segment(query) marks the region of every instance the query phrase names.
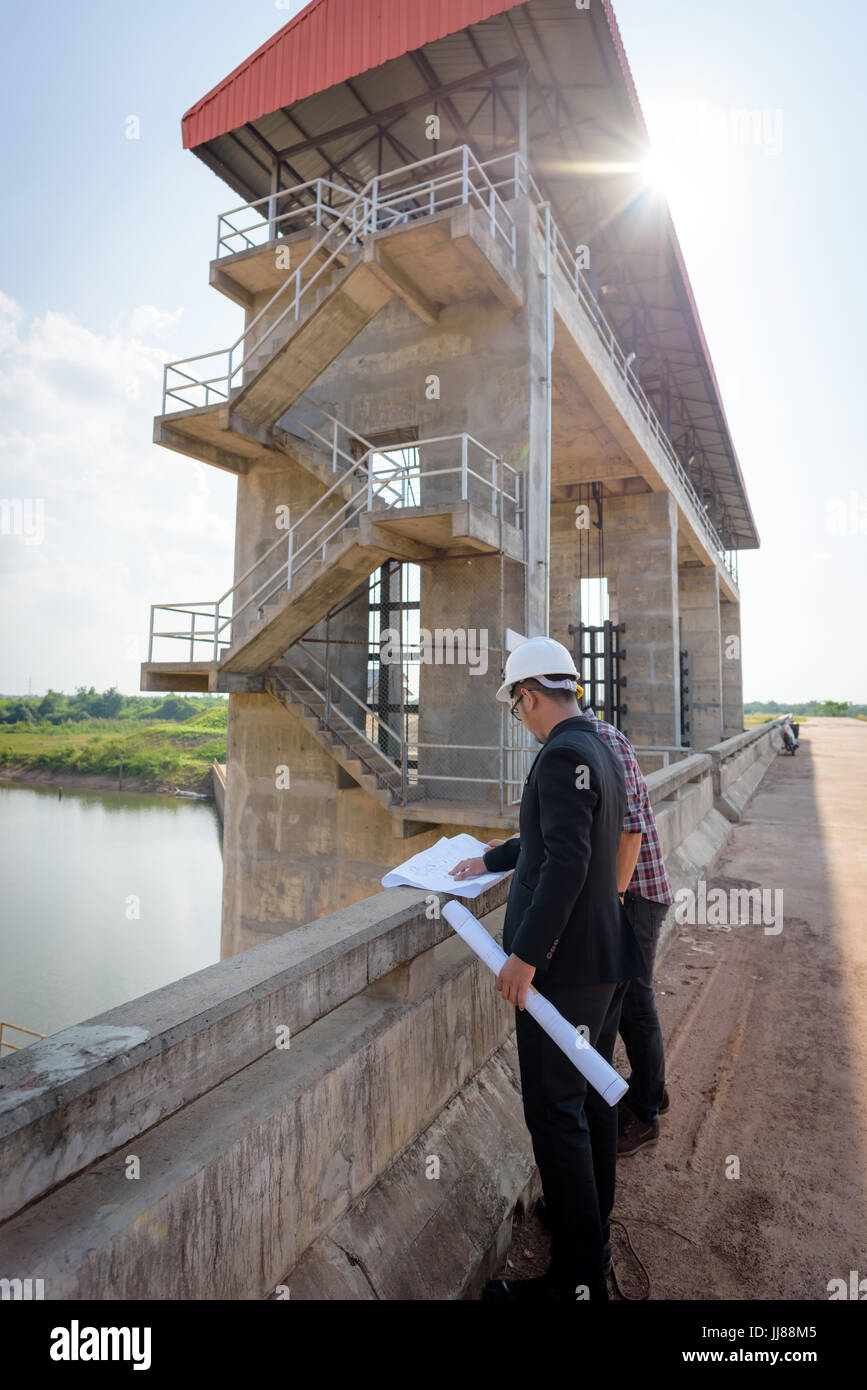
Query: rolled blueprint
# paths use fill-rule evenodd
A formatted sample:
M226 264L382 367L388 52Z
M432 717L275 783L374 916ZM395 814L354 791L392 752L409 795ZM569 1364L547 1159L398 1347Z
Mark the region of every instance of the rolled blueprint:
M551 1038L610 1106L615 1106L629 1085L590 1044L576 1026L565 1020L554 1005L531 985L526 1004L527 1011ZM456 901L449 901L443 908L443 915L457 933L497 977L507 959L504 951L468 910Z

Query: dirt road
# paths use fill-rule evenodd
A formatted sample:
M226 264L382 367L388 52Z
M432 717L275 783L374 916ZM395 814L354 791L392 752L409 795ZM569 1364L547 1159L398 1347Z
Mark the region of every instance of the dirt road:
M828 1299L830 1279L867 1278L867 935L862 905L867 863L867 723L815 719L802 726L797 756L775 759L706 888L740 889L765 889L766 919L744 924L682 926L656 969L656 993L665 1039L671 1109L660 1123L660 1142L619 1163L615 1217L624 1223L651 1279L651 1299ZM532 1217L514 1233L507 1275L541 1273L547 1263L546 1234ZM638 1295L644 1282L618 1230L612 1238L615 1267L624 1292ZM782 895L782 930L769 920ZM620 1043L614 1064L625 1074L629 1072Z

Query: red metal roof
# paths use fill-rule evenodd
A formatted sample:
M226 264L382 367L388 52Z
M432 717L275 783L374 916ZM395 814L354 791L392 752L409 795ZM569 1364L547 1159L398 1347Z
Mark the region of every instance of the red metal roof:
M200 100L182 118L183 148L192 148L361 73L492 16L517 7L524 0L311 0L310 4Z

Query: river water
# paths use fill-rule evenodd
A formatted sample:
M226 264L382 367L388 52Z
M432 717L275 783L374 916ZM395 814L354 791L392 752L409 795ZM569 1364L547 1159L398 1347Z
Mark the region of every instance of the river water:
M48 1035L219 961L222 872L221 829L213 803L188 801L165 795L64 790L60 799L57 787L0 786L0 1019ZM5 1038L20 1045L28 1040L8 1031Z

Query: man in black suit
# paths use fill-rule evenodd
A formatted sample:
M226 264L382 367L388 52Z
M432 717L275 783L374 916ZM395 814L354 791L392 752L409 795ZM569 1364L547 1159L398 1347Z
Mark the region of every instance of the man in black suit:
M531 981L610 1063L612 1058L625 982L644 971L644 960L617 894L616 862L627 798L620 761L579 710L577 674L569 651L548 637L523 642L510 656L497 698L510 701L513 713L543 745L526 778L520 807L519 836L487 851L481 860L462 861L452 872L457 881L483 871L513 870L502 941L508 957L497 982L505 1000L514 1003L524 1111L542 1181L551 1235L551 1261L546 1274L533 1280L489 1280L483 1296L489 1300L607 1298L606 1272L610 1267L609 1220L614 1198L618 1112L603 1100L524 1008Z

